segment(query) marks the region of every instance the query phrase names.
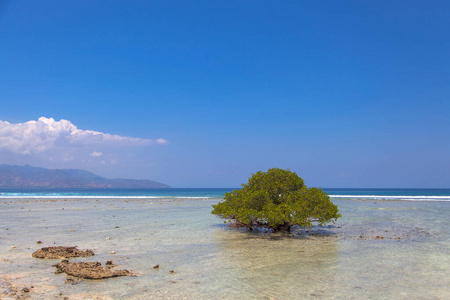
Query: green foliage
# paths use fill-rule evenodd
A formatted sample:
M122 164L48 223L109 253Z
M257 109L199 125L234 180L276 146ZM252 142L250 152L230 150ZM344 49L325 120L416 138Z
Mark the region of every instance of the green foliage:
M317 222L320 226L336 220L340 217L337 206L332 203L327 194L319 188L308 188L304 185L304 181L294 172L277 168L273 168L265 172L258 171L250 177L247 184L242 184L242 189L233 191L225 194L224 201L214 205L212 213L226 219L234 221L237 226L244 226L251 229L255 227L264 227L276 230L290 230L291 226L297 225L304 227L312 227L312 222Z

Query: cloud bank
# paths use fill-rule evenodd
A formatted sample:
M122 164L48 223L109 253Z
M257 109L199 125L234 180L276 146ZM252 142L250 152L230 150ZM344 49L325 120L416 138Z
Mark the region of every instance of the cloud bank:
M57 148L70 148L84 146L121 146L166 144L169 142L162 138L156 140L130 137L126 136L114 135L97 131L79 129L69 121L63 119L57 122L52 118L41 117L36 121L32 120L24 123L12 124L6 121L0 121L0 150L4 150L23 155L40 153ZM96 151L93 157L99 157Z
M156 146L168 144L167 140L162 138L154 139L148 139L109 134L97 131L79 129L68 120L62 120L56 121L52 118L41 117L37 120L14 124L0 120L0 164L30 165L55 169L68 168L85 169L106 177L127 177L134 178L138 172L144 178L155 178L152 174L154 166L161 161L154 158L155 153L161 153Z

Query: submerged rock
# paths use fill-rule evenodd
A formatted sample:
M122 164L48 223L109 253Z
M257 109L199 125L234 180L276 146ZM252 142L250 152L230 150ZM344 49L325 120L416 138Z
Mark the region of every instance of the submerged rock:
M54 247L45 247L38 250L33 253L32 257L36 258L45 259L60 259L76 257L84 257L93 256L94 254L93 250L80 250L75 247L56 246Z
M130 276L134 274L127 270L112 270L115 266L112 261L108 261L105 268L100 262L69 262L68 260L64 260L59 263L54 265L57 269L56 273L65 273L68 275L80 278L91 279L99 279L115 277L122 276Z

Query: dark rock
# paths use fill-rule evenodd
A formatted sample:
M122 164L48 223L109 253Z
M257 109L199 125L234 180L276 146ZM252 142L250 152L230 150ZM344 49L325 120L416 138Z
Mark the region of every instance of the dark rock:
M56 273L65 273L68 275L81 278L90 279L99 279L115 277L122 276L129 276L133 275L131 271L125 270L111 270L115 266L111 261L111 265L103 267L100 262L69 262L68 260L64 260L59 263L54 265L57 269Z
M84 257L93 256L94 254L93 250L80 250L75 247L71 247L58 246L54 247L45 247L38 250L33 253L32 257L36 258L45 259L59 259L75 257Z

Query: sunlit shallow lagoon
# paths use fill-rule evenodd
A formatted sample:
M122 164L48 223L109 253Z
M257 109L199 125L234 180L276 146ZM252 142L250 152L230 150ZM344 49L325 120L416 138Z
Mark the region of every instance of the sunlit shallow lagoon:
M448 226L450 219L450 201L391 201L372 199L334 199L343 216L335 225L323 228L299 229L290 234L271 234L230 228L220 219L210 213L213 205L221 199L201 198L99 198L50 198L29 199L28 198L0 198L0 299L14 299L13 291L34 299L170 299L450 299L450 237ZM32 252L43 246L77 246L81 249L94 249L96 256L71 261L113 261L121 269L133 270L137 276L112 278L103 280L83 280L77 284L66 283L66 274L54 274L56 260L39 260L31 257ZM29 293L20 292L25 287L31 288ZM152 268L157 264L161 265L159 269Z

